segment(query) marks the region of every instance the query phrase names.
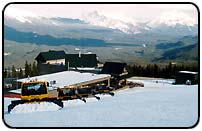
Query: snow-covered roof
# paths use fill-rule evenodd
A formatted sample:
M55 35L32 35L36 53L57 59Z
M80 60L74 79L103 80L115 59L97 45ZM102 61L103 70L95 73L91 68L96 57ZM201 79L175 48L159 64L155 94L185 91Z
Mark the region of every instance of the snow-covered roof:
M27 82L31 80L44 80L48 82L52 81L56 81L56 84L53 85L56 87L57 87L61 88L65 86L68 86L78 84L85 82L88 82L94 80L106 78L110 77L110 75L106 74L102 74L86 73L82 73L74 71L65 71L61 72L49 74L38 76L31 77L28 79L29 78L19 79L18 82Z
M21 93L21 89L15 89L17 90L12 90L8 92L20 94Z
M185 71L179 71L179 73L183 73L192 74L198 74L198 72Z
M78 70L97 70L97 68L92 68L94 67L90 68L92 67L77 67ZM76 69L74 67L70 67L69 69Z

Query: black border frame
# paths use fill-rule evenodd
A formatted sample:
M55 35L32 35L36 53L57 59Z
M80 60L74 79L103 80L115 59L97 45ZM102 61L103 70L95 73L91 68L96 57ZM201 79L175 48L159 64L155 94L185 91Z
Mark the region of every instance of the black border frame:
M199 60L198 63L199 73L198 78L199 76L198 91L198 118L195 124L189 127L13 127L9 125L5 122L4 115L4 90L3 92L4 82L3 84L4 79L3 74L2 77L2 120L6 127L13 129L189 129L194 128L199 124L200 118L200 12L199 8L195 3L191 2L10 2L5 5L2 11L2 74L4 73L4 54L3 56L4 50L4 12L7 6L11 5L12 4L85 4L83 5L88 4L189 4L193 5L196 9L198 13L198 56Z

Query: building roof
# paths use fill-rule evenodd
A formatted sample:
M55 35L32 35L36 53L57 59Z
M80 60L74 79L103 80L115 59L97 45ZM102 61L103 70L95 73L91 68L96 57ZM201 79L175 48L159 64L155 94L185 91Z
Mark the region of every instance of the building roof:
M58 51L50 50L47 52L40 52L39 55L34 59L38 61L40 60L44 61L53 60L61 59L65 59L65 52L63 51Z
M190 74L198 74L198 72L185 71L179 71L179 73L183 73Z
M126 63L116 62L106 62L103 67L102 71L100 72L103 74L110 74L119 75L123 73L124 71L124 69L126 65Z
M82 73L74 71L65 71L61 72L55 73L43 75L31 77L29 79L27 78L22 79L18 79L18 82L27 82L31 80L44 80L50 83L50 81L56 81L56 84L52 85L55 87L64 88L64 86L70 86L78 84L82 84L83 83L92 81L102 79L106 79L110 77L110 75L106 74L100 74L86 73Z
M65 60L66 64L67 66L69 61L69 67L96 67L98 62L97 59L97 58L96 54L66 54Z

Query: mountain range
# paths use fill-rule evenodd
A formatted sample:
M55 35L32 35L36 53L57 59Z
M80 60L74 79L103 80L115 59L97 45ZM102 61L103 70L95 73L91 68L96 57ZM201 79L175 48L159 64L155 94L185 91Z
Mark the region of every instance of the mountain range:
M79 30L85 31L87 28L87 31L98 32L102 31L111 33L111 31L114 33L122 33L131 35L153 33L171 35L175 36L196 35L198 31L198 26L196 22L191 17L187 15L182 12L175 12L173 11L164 13L151 21L140 22L134 21L136 20L130 21L124 21L119 19L115 19L102 15L96 11L86 14L82 17L77 19L69 18L53 17L55 18L49 17L41 16L28 12L14 9L13 11L5 12L4 17L4 23L19 30L30 32L44 33L46 34L49 32L42 31L37 28L42 27L42 29L52 28L55 30L59 29L62 33L65 31L81 31ZM54 32L53 35L57 35ZM51 34L51 29L49 33ZM79 36L82 37L84 36Z
M186 53L189 46L191 46L192 53L195 53L194 57L190 57L190 60L197 60L198 53L194 52L199 47L195 45L198 44L198 24L189 16L181 12L168 12L161 15L151 21L139 22L135 21L126 21L118 19L114 19L103 15L96 11L86 14L81 18L46 17L33 14L29 12L17 10L14 10L9 12L4 12L4 45L11 43L16 48L21 48L21 52L19 53L8 47L4 48L4 57L9 61L7 58L15 60L14 62L8 62L7 66L15 63L17 59L9 57L16 57L12 51L21 56L23 51L25 56L28 55L19 44L22 43L27 43L23 46L30 45L35 45L37 49L33 51L32 56L37 55L40 47L44 45L43 51L52 48L65 47L66 51L70 53L75 52L75 48L82 48L84 53L89 52L96 52L102 61L111 60L117 60L122 61L128 59L127 62L134 62L142 59L149 61L178 60L178 58L182 61L184 56L189 59L188 55ZM178 53L178 48L180 52L185 51L185 54L177 55L177 54L172 57L173 54ZM26 58L24 59L30 58L31 56Z

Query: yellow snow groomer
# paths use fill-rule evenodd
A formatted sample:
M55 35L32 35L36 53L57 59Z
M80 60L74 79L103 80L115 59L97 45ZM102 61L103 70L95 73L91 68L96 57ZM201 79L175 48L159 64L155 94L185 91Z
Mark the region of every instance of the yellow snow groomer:
M39 99L39 100L48 98L48 91L47 86L45 81L32 81L28 82L23 82L21 85L21 98L22 100L26 100Z
M21 100L17 100L11 101L11 103L8 107L8 112L9 112L16 106L20 104L30 104L38 102L40 103L41 102L52 102L63 108L63 102L60 100L56 98L49 98L48 95L48 90L46 81L38 81L33 80L33 81L26 82L22 82L21 85Z

